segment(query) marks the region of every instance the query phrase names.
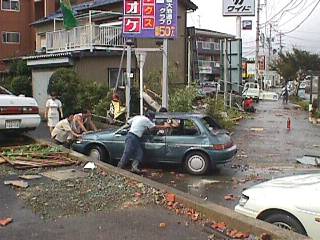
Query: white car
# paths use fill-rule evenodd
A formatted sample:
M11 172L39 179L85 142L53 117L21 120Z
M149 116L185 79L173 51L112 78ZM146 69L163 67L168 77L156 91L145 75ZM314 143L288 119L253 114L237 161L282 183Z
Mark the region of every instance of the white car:
M260 98L260 88L258 83L252 82L249 82L245 83L242 94L242 96L244 99L252 97L256 102L258 102Z
M35 99L33 98L21 96L16 96L14 95L4 88L0 86L0 132L22 132L34 129L39 126L41 119L39 114L39 110L38 105Z
M293 176L275 179L254 186L248 189L243 191L241 198L238 204L235 208L236 211L250 217L256 218L276 225L282 228L294 231L304 235L306 235L316 240L320 240L320 173L318 174L310 174Z

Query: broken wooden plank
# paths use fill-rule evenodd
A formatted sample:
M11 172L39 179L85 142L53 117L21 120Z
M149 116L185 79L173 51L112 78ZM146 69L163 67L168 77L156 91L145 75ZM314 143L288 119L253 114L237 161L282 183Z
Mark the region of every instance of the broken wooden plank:
M26 188L30 185L25 181L21 180L7 180L9 181L4 181L5 186L6 185L10 185L22 188Z

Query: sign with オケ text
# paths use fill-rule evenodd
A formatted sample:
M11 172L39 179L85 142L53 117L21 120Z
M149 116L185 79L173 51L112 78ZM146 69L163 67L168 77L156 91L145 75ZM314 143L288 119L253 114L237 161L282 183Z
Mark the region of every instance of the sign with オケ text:
M255 0L223 0L223 16L255 16Z
M127 38L177 38L177 30L178 0L124 0L123 13L123 36Z

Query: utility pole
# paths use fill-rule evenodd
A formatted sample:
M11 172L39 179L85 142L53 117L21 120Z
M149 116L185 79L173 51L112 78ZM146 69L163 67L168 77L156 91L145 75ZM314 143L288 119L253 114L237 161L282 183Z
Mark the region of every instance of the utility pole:
M280 53L282 53L283 46L282 43L282 36L283 34L280 30Z
M268 58L267 63L265 76L264 83L266 84L270 79L270 73L269 75L270 68L271 58L272 42L272 25L270 22L269 37L267 43L268 41Z
M224 108L226 109L227 104L226 100L227 102L227 86L228 70L228 42L227 38L225 38L224 43ZM223 47L223 44L222 45Z
M256 81L259 77L259 60L258 62L259 55L259 49L260 33L260 9L260 0L257 0L257 15L256 38L256 46L255 59L256 75Z

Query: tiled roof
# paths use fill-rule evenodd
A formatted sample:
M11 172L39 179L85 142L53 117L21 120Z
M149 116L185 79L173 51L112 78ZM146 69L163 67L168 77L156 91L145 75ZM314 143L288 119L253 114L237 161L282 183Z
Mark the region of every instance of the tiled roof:
M94 9L103 6L123 2L123 0L94 0L87 2L83 3L72 6L75 15L77 15L85 11L86 10ZM61 10L59 9L58 11L44 18L38 20L32 23L32 25L37 25L37 24L49 22L56 18L62 18L63 16ZM187 10L196 10L198 7L190 0L180 0L182 1L186 4Z
M66 52L62 53L57 53L49 54L35 55L23 57L23 60L27 60L42 59L50 58L59 57L64 57L73 55L69 52Z

